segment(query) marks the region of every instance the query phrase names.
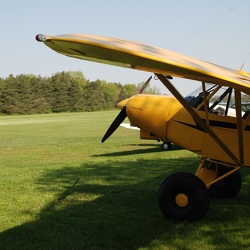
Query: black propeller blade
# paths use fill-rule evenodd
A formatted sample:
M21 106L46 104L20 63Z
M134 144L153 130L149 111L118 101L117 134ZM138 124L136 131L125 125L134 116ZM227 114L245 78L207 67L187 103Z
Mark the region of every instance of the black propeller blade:
M145 82L141 88L138 93L141 94L147 86L152 78L152 76L150 76L146 82Z
M126 106L124 106L118 115L110 126L102 139L102 143L112 135L113 133L120 125L125 119L127 116L126 110Z
M121 110L117 117L115 119L110 126L102 139L102 143L109 138L120 125L125 119L127 116L126 110L126 106L124 106ZM152 76L149 77L149 78L143 85L139 91L139 94L141 94L147 86L152 78Z

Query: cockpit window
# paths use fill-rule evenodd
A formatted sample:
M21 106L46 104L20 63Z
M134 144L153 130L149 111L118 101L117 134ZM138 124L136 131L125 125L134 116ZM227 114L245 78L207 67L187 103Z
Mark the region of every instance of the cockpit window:
M196 90L189 95L184 98L191 106L200 110L205 110L204 105L208 105L208 111L211 113L225 116L229 116L236 117L235 101L234 94L234 90L229 87L219 87L218 85L205 83L205 99L204 94L201 87ZM242 93L242 117L245 118L246 114L250 112L250 100L249 96ZM206 102L204 101L206 98Z
M192 93L185 97L185 99L192 107L197 108L204 100L203 94L202 87L199 87L199 88L192 92ZM214 88L215 90L216 85L212 84L210 84L206 83L205 87L206 91L206 96L207 96L211 93Z

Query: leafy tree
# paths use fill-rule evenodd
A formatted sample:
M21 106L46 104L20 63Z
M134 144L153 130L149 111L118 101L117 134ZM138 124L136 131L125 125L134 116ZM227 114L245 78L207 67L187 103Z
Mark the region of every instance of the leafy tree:
M145 89L143 91L144 94L160 94L160 90L156 87L155 86L151 87L150 82ZM144 84L144 82L140 82L142 83L137 84L136 88L136 92L139 93Z
M50 87L51 87L49 95L50 103L52 112L63 112L78 111L82 111L83 109L83 91L82 87L78 82L74 80L69 73L65 72L61 72L54 75L50 78Z
M1 84L0 103L0 112L4 114L18 114L18 99L19 99L14 76L12 75L9 76L9 77L5 79L3 83Z
M103 81L101 85L102 85L102 90L106 104L105 105L105 109L111 109L115 107L117 103L119 90L118 89L116 85L117 84L112 83L108 83L105 81Z
M4 79L0 77L0 114L27 114L38 113L63 112L92 111L115 108L118 102L122 100L130 97L135 94L137 90L141 87L143 83L137 85L133 84L124 84L107 82L103 80L98 80L90 82L85 78L82 72L78 71L74 72L70 71L71 72L59 72L50 77L43 77L30 74L22 74L15 77L12 75ZM158 91L149 87L143 92L148 93L155 93Z
M84 74L80 71L70 71L68 72L69 74L78 85L79 83L79 86L84 87L87 83L89 81L85 78Z
M18 75L15 79L15 84L17 89L18 95L18 106L19 112L17 113L24 114L29 114L34 112L33 109L33 104L36 99L37 101L37 97L34 92L33 89L34 86L32 85L34 78L35 80L34 76L30 75Z
M71 83L68 88L68 97L69 111L71 112L75 112L84 111L84 100L83 93L84 93L83 89L82 84L78 84L80 83L74 80L76 79L71 79Z
M50 104L52 112L64 112L68 111L69 105L68 101L67 90L69 83L69 75L68 75L64 72L60 72L62 73L57 73L52 76L49 81L50 81L51 89L49 94Z
M121 101L125 99L129 98L134 95L136 94L136 85L134 84L129 84L121 85L120 83L118 84L117 85L119 91L117 100L116 105Z
M102 85L100 80L99 80L92 82L88 82L84 89L84 107L85 111L97 111L105 109L106 105L105 99L104 95L102 91Z
M136 94L137 93L137 89L135 84L125 84L123 87L124 92L126 97L124 98L128 98Z
M49 103L46 97L47 97L47 90L46 92L47 85L44 83L49 81L47 81L47 78L43 78L40 76L37 77L33 75L30 75L31 79L30 81L32 88L33 99L32 104L32 113L50 113L51 111Z

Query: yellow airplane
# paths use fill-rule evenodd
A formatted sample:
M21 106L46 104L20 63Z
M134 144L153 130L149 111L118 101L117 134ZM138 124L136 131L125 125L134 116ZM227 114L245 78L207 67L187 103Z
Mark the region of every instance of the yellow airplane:
M242 70L236 71L149 45L132 41L81 34L73 34L54 36L48 36L40 34L35 38L57 52L70 57L151 72L166 86L173 96L146 95L139 94L121 102L118 106L121 110L101 141L105 141L128 116L131 124L141 129L141 137L145 139L154 139L172 142L197 154L200 158L200 163L195 174L184 172L175 173L164 180L159 189L158 196L158 203L164 215L168 218L179 220L195 220L203 218L208 211L210 202L209 196L220 198L228 198L236 196L240 191L242 183L240 172L242 168L250 166L250 120L249 111L242 110L242 103L249 101L250 89L250 75ZM170 81L174 76L200 82L200 92L183 97Z

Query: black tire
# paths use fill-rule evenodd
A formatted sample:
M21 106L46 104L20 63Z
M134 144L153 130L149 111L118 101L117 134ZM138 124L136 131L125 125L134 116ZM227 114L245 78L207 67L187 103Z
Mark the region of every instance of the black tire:
M171 150L172 148L172 144L168 141L164 141L162 145L162 149L168 151L166 150Z
M158 196L158 201L160 208L165 216L168 218L176 220L186 220L191 221L201 219L205 216L208 210L210 202L208 190L206 186L201 179L194 175L190 173L183 172L179 172L172 175L165 179L165 180L161 185L159 189ZM178 205L176 201L177 195L184 194L188 200L187 204L183 206Z
M215 198L219 198L221 199L226 198L230 198L234 197L240 192L242 184L242 180L241 175L239 171L237 171L220 181L210 186L209 191L211 197ZM227 173L230 169L225 167L225 166L220 165L218 170L219 174L219 176L221 176Z

